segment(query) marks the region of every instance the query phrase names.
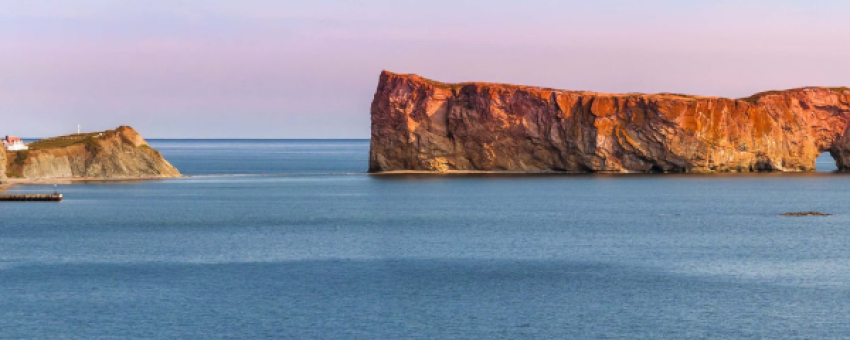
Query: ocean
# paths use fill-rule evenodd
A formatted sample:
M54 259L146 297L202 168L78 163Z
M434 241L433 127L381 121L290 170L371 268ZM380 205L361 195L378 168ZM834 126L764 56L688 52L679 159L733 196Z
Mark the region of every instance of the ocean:
M0 213L0 339L479 339L840 338L850 336L850 175L837 172L828 154L817 160L821 172L803 174L675 175L367 175L369 140L152 140L150 144L189 177L170 180L59 185L66 200L60 203L1 203ZM8 190L14 193L53 192L53 185L21 185ZM781 213L812 210L835 214L827 217L785 218Z

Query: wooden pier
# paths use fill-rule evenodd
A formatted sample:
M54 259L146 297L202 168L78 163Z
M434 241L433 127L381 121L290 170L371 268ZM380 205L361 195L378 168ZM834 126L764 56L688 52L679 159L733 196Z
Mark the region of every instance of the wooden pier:
M60 202L63 198L62 194L55 193L57 194L0 194L0 202L5 201L16 201L20 202L27 201L55 202Z

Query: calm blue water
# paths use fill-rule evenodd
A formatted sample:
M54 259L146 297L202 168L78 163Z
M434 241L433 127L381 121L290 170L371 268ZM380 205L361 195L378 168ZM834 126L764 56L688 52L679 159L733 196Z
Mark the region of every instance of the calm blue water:
M828 172L804 175L508 176L367 176L368 141L157 141L151 143L191 178L149 182L95 183L60 187L67 200L61 203L3 203L0 213L0 338L19 339L280 339L387 339L720 338L835 338L850 335L850 186L849 175ZM781 218L780 212L816 210L837 214L822 218ZM52 192L52 186L17 186L11 192ZM827 155L817 165L835 169Z

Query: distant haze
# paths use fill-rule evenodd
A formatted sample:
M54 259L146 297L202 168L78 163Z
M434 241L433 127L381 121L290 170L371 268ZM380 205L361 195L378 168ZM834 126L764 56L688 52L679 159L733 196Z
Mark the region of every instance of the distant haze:
M850 85L850 2L818 0L798 1L483 1L406 1L168 0L154 1L80 0L0 0L0 133L31 137L72 133L80 123L85 130L101 130L127 123L149 138L369 138L369 106L382 69L417 74L443 81L484 81L516 83L567 89L613 92L671 92L740 97L760 91L812 85L833 86Z

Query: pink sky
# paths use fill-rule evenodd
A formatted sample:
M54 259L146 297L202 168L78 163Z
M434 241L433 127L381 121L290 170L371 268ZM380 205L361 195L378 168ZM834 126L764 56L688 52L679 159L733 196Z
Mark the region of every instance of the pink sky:
M812 85L850 86L850 25L845 17L850 5L837 1L498 1L225 1L116 1L108 0L50 1L0 0L0 134L43 136L72 132L78 123L92 130L131 124L149 138L369 138L369 106L381 69L417 74L445 81L491 81L610 92L672 92L741 97L760 91Z

